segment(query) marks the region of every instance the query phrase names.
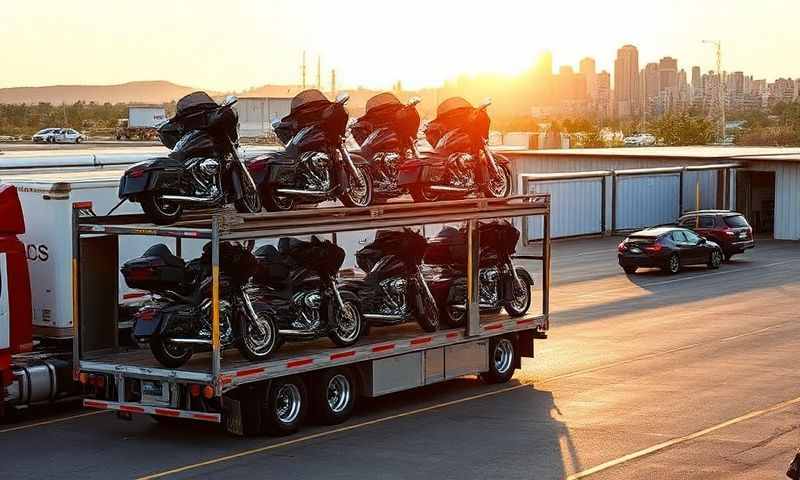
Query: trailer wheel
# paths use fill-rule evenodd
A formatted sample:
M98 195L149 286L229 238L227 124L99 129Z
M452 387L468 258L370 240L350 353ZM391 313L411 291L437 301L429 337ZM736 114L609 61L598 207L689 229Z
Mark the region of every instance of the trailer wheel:
M269 434L279 436L292 434L298 430L307 410L308 396L305 384L301 378L297 376L275 379L270 386L262 416L263 422L263 430Z
M511 337L502 336L491 339L489 347L489 371L480 374L480 378L486 383L491 384L504 383L509 381L513 376L518 355L515 342Z
M350 418L354 409L357 393L356 380L351 369L347 368L332 368L324 371L315 379L312 391L312 406L314 410L316 420L321 424L330 425L341 423Z

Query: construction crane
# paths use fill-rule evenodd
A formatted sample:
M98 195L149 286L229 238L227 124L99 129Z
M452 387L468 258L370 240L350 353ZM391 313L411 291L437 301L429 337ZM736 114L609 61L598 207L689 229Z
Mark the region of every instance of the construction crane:
M725 82L722 71L722 46L721 41L715 40L703 40L703 44L709 44L715 47L716 53L716 69L719 80L719 86L718 90L721 116L721 141L724 142L726 138L726 124L725 101Z

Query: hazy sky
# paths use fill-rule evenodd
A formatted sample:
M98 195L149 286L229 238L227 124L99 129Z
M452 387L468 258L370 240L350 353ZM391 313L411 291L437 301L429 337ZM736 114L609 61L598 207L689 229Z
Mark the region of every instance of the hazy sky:
M669 55L676 56L684 69L698 63L706 71L713 66L713 49L700 41L707 38L723 40L724 69L741 70L771 79L780 76L800 77L800 60L795 52L800 42L800 0L569 0L485 1L405 0L337 1L229 0L2 0L0 13L0 87L61 84L108 84L136 80L169 80L180 84L219 90L237 90L266 83L299 83L301 51L308 50L310 82L316 76L316 56L321 55L326 85L331 67L337 69L337 83L345 88L360 85L386 88L399 79L408 87L435 85L460 73L491 72L515 73L530 65L540 50L552 50L555 64L575 64L583 55L596 57L599 69L612 70L616 48L628 42L639 46L641 64Z

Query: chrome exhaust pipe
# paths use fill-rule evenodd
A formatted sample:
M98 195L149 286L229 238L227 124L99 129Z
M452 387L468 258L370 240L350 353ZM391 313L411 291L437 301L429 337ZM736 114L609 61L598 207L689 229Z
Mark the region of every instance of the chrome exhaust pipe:
M296 336L311 337L316 336L316 332L311 332L303 330L293 330L287 329L285 330L279 330L279 334L282 335Z
M451 307L457 310L461 310L464 311L467 309L466 305L456 304L458 305L451 305ZM491 308L495 308L495 306L489 304L481 303L483 304L479 304L479 308L487 309Z
M198 344L209 345L213 342L209 339L199 339L177 338L169 338L168 341L173 343L184 344Z
M297 189L279 188L275 190L277 194L288 195L299 195L321 197L328 196L332 194L332 190L324 191L305 190Z
M177 195L163 195L160 197L164 200L182 202L190 203L209 204L214 204L219 202L221 198L219 197L208 198L206 197L197 197Z
M437 192L467 193L470 192L474 189L466 187L458 187L438 185L432 185L428 188L432 191Z
M366 313L361 315L368 320L376 320L393 321L397 321L405 319L405 317L401 315L372 314Z

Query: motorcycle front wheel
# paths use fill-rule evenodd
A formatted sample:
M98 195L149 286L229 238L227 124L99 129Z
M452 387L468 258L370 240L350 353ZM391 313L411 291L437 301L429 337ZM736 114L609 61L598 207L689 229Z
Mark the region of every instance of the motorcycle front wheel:
M234 201L235 210L240 213L259 213L262 209L262 203L260 195L257 189L255 189L248 181L244 180L242 182L242 189L243 189L241 198Z
M510 317L519 317L525 315L529 309L531 304L531 285L527 278L523 276L519 276L519 283L512 281L512 290L513 288L512 298L503 306Z
M343 347L350 346L356 343L362 334L364 327L364 321L357 305L352 301L344 301L343 308L336 308L335 311L336 318L334 320L335 324L330 331L329 338L337 345Z
M149 344L151 351L156 359L164 366L170 368L178 368L187 362L193 354L193 348L189 345L184 345L171 342L167 339L157 334L150 337Z
M488 180L485 188L487 196L495 198L504 198L510 196L512 188L512 177L509 168L505 165L498 165L499 171L495 172Z
M367 207L372 203L373 195L373 183L368 166L359 164L356 168L358 172L358 178L348 172L347 178L349 185L347 185L345 190L342 194L340 200L347 207Z
M437 306L434 301L423 298L422 300L423 306L423 311L417 313L417 320L421 328L427 332L433 332L437 330L439 326L439 314Z
M179 202L171 202L163 200L160 194L156 193L145 193L138 198L143 211L155 223L161 225L168 225L174 223L180 219L184 207Z
M278 343L278 330L275 322L273 318L265 312L257 312L258 318L252 321L247 315L240 315L239 324L241 338L238 347L241 354L249 360L254 361L263 360L273 353L277 349Z

